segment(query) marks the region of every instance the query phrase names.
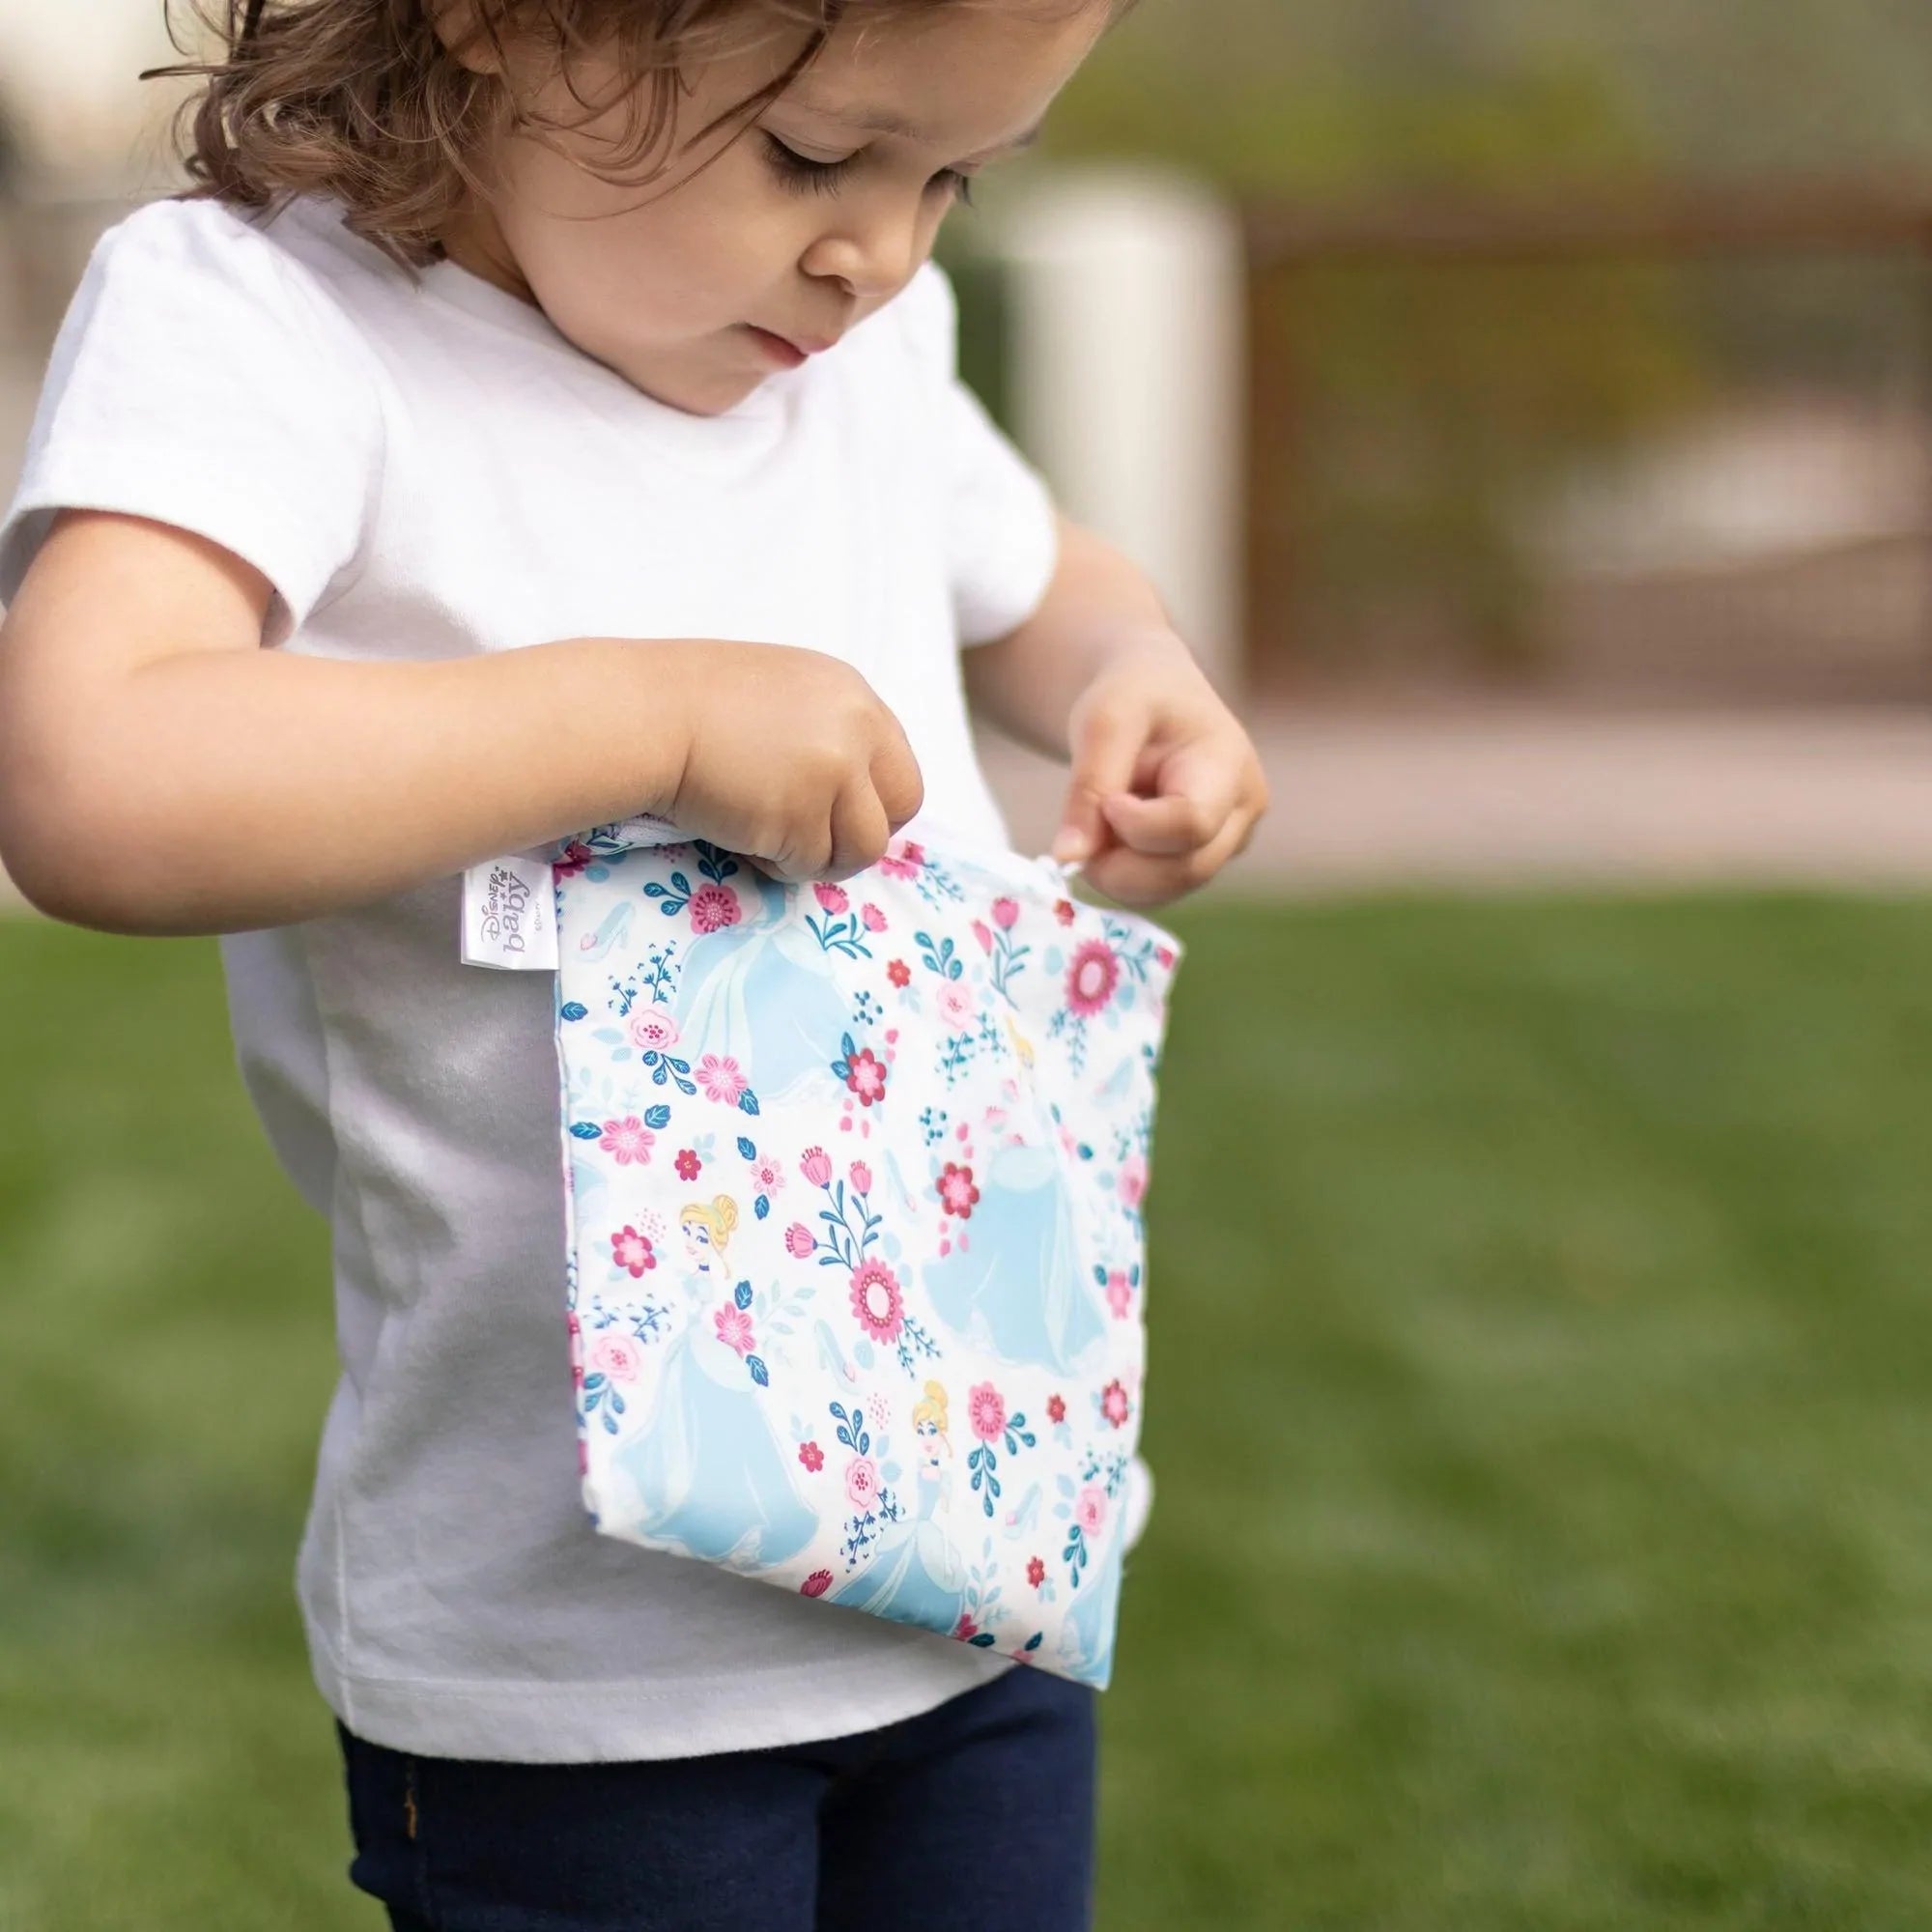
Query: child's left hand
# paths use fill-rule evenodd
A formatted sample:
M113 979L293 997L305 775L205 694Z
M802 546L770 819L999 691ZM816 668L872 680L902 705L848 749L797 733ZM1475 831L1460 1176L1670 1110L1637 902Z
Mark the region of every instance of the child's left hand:
M1083 861L1083 875L1098 892L1124 905L1151 905L1177 898L1208 883L1246 844L1270 797L1254 743L1213 689L1184 642L1170 630L1150 631L1145 644L1121 648L1075 700L1067 724L1073 774L1053 855L1064 862Z

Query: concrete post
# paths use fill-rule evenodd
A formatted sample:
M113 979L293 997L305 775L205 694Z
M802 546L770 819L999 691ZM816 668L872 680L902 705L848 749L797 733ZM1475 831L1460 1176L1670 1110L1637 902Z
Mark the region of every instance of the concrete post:
M1065 511L1132 556L1152 578L1177 624L1226 698L1238 702L1243 660L1246 380L1245 257L1237 216L1211 189L1163 168L1111 165L1054 172L1040 177L1004 210L993 243L1009 270L1010 388L1016 438L1049 480Z

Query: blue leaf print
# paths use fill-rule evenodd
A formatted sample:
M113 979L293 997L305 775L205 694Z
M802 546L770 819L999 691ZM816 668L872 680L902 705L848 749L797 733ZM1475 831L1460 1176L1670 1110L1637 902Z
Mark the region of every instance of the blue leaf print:
M668 1125L671 1116L671 1111L668 1105L660 1104L650 1107L645 1114L645 1124L655 1130L661 1130Z
M736 1284L734 1291L734 1301L739 1310L748 1310L753 1297L752 1285L749 1280L743 1280Z
M738 1150L743 1157L749 1160L756 1159L756 1150L754 1144L748 1138L742 1136L737 1139ZM1104 1274L1101 1278L1104 1286Z
M753 1380L761 1387L769 1387L769 1373L763 1360L755 1355L751 1355L746 1358L747 1366Z
M560 1009L561 1017L566 1021L580 1021L586 1017L588 1009L580 1002L572 1001L564 1004Z
M768 1217L770 1210L770 1201L768 1196L761 1194L755 1198L754 1207L754 1212L755 1218L761 1221Z
M581 1140L596 1140L601 1138L603 1129L597 1122L578 1122L571 1124L569 1131L572 1136Z
M1023 1650L1030 1653L1038 1649L1042 1642L1043 1633L1037 1632L1023 1645Z
M749 1116L757 1117L760 1112L759 1104L754 1094L749 1088L741 1094L738 1104L741 1110Z
M991 1633L982 1631L973 1635L968 1641L974 1647L989 1648L993 1646L996 1640Z

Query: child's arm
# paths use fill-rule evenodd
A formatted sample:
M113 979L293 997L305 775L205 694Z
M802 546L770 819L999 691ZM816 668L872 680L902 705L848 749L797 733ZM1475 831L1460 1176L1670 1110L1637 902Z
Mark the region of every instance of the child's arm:
M355 664L260 648L271 588L260 573L220 547L168 526L119 516L66 512L44 541L0 630L0 859L29 900L58 919L120 933L204 934L290 923L381 897L499 853L523 849L639 811L662 815L797 877L838 877L872 863L923 801L916 764L895 719L855 670L819 652L705 639L568 639L460 660ZM728 688L728 726L706 723L716 697Z
M1047 593L1031 618L1008 635L965 651L962 675L973 709L1023 742L1072 761L1073 772L1055 855L1085 861L1085 875L1099 891L1125 904L1156 904L1200 887L1242 850L1270 801L1255 747L1172 626L1155 587L1131 561L1094 533L1060 515L1058 562Z

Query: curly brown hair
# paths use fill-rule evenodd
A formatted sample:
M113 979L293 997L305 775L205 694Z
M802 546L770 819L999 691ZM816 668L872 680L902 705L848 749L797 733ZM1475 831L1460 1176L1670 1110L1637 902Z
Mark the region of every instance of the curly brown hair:
M182 3L220 53L149 71L142 78L199 77L205 84L183 107L178 138L194 197L263 209L316 192L345 203L348 227L403 262L419 267L440 257L440 236L469 194L487 192L475 160L495 135L510 128L544 139L574 123L536 120L497 75L509 47L554 60L566 75L578 55L614 53L630 117L616 163L611 178L643 184L664 169L648 160L672 126L682 77L696 66L740 53L789 30L807 35L803 48L779 78L701 129L695 140L738 116L753 117L810 67L842 20L883 21L936 10L1012 5L1014 0L470 0L472 37L452 51L431 18L436 0L162 0L173 43L185 57L192 50L176 24ZM1036 18L1070 17L1104 5L1112 23L1137 0L1023 0ZM570 92L587 119L611 103L585 99L572 80ZM484 43L493 57L469 63L457 57Z

